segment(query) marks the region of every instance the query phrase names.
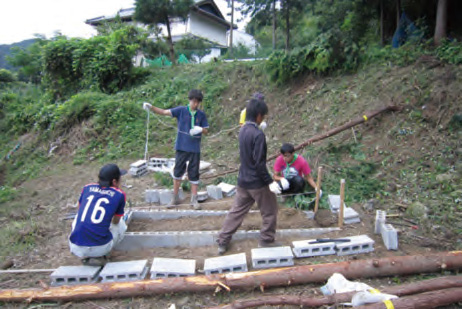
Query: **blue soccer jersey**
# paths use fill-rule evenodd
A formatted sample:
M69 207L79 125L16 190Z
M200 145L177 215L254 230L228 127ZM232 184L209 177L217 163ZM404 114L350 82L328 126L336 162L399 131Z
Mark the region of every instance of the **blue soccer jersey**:
M94 183L85 186L82 191L79 201L79 207L75 221L75 226L70 236L70 241L74 244L80 246L98 246L108 244L112 239L112 235L109 229L113 216L123 216L126 199L126 194L122 190L112 187L101 187L98 183Z

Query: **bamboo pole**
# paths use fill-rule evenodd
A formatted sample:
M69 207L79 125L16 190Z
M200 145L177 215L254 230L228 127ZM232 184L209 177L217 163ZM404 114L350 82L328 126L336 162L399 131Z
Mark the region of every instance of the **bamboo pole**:
M377 110L369 111L364 112L362 115L340 126L330 130L329 131L315 136L296 146L295 151L302 149L307 146L313 143L335 135L345 130L355 126L359 124L363 123L384 112L391 111L399 111L403 108L396 105L391 105L389 106L383 107ZM206 176L200 178L203 180L209 179L233 173L238 171L238 167L215 175ZM267 162L275 159L280 154L277 153L267 158Z
M341 179L340 184L340 204L338 220L338 224L339 228L342 228L343 226L344 212L344 199L345 183L345 179Z
M316 188L316 198L315 203L314 212L315 214L318 210L320 196L320 192L322 175L322 166L319 166L318 169L317 179Z
M351 260L343 262L261 270L244 273L233 273L217 275L171 278L125 282L104 283L72 286L51 287L46 290L35 289L9 290L0 290L0 302L47 301L78 301L93 299L100 299L149 296L156 294L187 292L213 292L218 287L225 287L230 290L260 288L265 288L277 286L286 286L318 282L325 282L333 273L340 272L347 278L353 279L390 276L397 275L406 275L462 269L462 251L453 251L427 255L403 256L364 260Z

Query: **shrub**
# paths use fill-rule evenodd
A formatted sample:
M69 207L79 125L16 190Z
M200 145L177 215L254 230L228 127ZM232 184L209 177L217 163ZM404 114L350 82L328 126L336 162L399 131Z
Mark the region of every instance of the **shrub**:
M0 69L0 84L3 83L10 83L16 80L16 79L12 72L8 70L4 69Z

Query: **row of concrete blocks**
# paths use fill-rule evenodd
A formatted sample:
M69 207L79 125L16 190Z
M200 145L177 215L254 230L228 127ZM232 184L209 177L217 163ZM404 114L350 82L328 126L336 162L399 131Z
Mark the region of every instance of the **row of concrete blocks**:
M377 210L376 213L375 224L375 228L374 230L375 234L381 234L385 247L389 250L398 250L398 234L396 229L390 224L386 224L386 212L381 210Z
M358 223L360 222L360 218L358 212L356 212L353 208L349 207L348 208L344 202L343 204L344 214L344 224L351 224ZM330 208L330 210L334 213L338 213L340 208L340 195L328 195L328 200Z
M173 189L149 189L145 191L145 201L148 203L159 203L162 205L166 205L170 203L172 199L173 195ZM180 200L184 199L184 193L182 188L180 188L178 193L179 195Z
M373 240L364 235L347 237L351 241L347 243L340 243L332 242L311 244L316 240L293 241L293 254L290 246L267 248L257 248L251 250L252 268L257 269L292 266L294 265L294 255L299 258L332 254L342 255L364 253L373 251ZM106 264L101 271L101 267L81 266L62 266L51 274L51 282L53 286L91 283L96 281L107 282L119 282L139 280L144 280L148 272L147 260L123 262L114 262ZM195 276L196 260L186 259L154 258L150 271L150 279L177 277ZM247 259L245 253L224 256L204 259L204 275L209 275L236 272L248 272Z

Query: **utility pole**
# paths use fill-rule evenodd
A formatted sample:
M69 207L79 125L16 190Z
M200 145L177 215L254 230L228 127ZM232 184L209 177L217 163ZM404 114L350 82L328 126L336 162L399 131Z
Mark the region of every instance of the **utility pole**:
M230 56L232 59L233 55L233 33L234 15L234 0L231 0L231 21L230 38Z

